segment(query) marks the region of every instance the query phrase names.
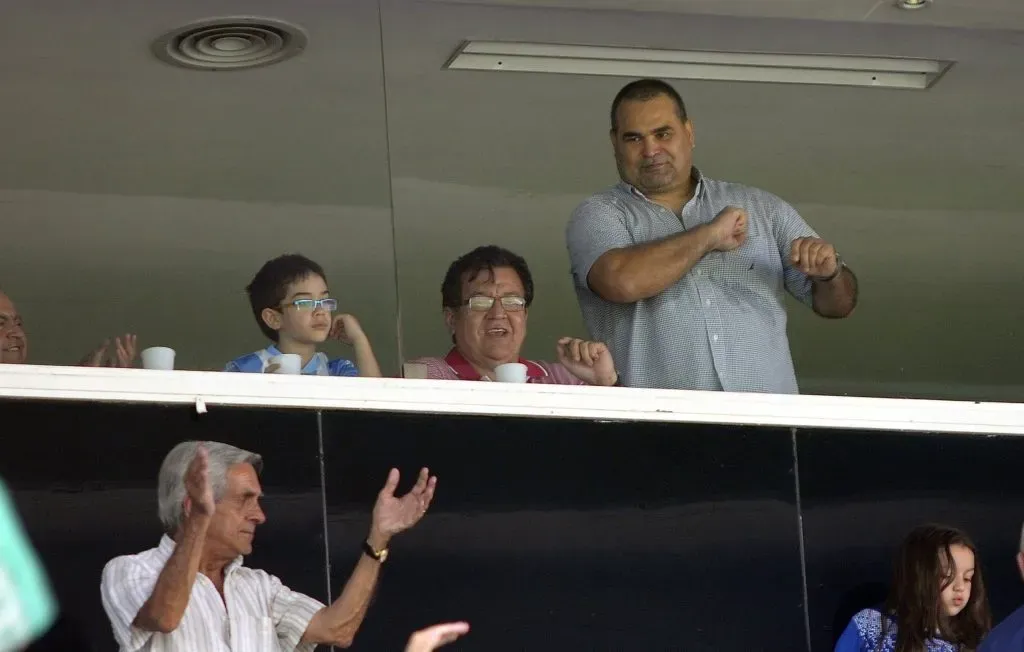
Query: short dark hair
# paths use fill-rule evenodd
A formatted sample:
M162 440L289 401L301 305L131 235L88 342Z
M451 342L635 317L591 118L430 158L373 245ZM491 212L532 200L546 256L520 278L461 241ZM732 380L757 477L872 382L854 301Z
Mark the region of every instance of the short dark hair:
M286 254L266 262L260 269L246 288L253 314L263 334L273 342L277 342L279 335L277 331L269 327L262 318L262 312L268 308L278 308L286 297L289 285L315 274L326 282L326 277L321 265L299 254Z
M493 275L494 268L511 267L517 274L524 287L527 308L532 304L534 293L533 280L525 259L509 250L493 245L478 247L460 257L449 266L441 287L442 299L442 307L455 309L461 306L464 300L462 296L462 280L466 277L473 279L482 271L487 270Z
M677 109L677 114L681 122L685 123L688 119L685 105L680 95L670 84L658 79L645 78L633 81L624 86L617 94L613 100L610 113L612 131L616 133L618 128L617 117L617 110L624 101L647 101L663 95L670 97L675 102Z

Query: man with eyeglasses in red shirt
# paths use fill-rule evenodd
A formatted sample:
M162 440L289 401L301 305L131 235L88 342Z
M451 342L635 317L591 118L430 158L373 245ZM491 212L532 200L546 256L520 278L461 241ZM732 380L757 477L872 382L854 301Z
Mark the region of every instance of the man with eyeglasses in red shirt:
M494 245L477 247L450 264L442 285L442 304L446 326L452 334L454 346L445 357L420 358L409 362L425 365L427 379L456 380L495 380L495 368L501 364L518 362L527 366L527 383L612 386L617 384L618 376L610 352L604 344L570 337L559 338L556 348L557 362L523 360L519 354L527 333L527 318L534 294L533 280L525 260L512 252Z

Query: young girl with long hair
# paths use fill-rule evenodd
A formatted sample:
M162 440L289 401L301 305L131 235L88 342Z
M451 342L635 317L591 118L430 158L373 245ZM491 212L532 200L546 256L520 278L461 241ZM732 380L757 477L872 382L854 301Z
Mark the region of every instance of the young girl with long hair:
M855 615L835 646L835 652L974 652L991 627L991 618L980 566L976 559L976 547L964 532L947 526L930 524L918 527L911 531L903 542L896 557L892 582L884 610L865 609Z

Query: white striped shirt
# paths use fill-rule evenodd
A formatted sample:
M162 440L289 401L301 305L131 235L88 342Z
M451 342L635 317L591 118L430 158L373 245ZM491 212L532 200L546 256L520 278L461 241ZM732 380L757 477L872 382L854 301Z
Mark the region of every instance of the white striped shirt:
M315 647L313 643L298 645L302 636L314 614L325 606L319 601L289 589L276 577L261 570L244 568L241 555L224 569L224 600L212 582L202 573L197 574L183 618L177 628L168 634L144 631L132 625L138 612L151 595L161 571L175 549L175 542L165 534L157 547L138 554L118 557L108 562L103 572L100 590L103 604L121 652L273 652L297 650L312 652Z

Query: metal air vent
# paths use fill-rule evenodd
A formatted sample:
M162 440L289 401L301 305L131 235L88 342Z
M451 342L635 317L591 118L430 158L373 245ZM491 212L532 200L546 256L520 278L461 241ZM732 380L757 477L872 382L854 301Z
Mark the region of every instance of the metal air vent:
M253 17L226 17L200 21L176 29L158 38L153 44L152 48L155 55L164 62L180 67L199 70L218 71L249 69L274 64L301 53L307 44L307 36L301 28L279 20Z

